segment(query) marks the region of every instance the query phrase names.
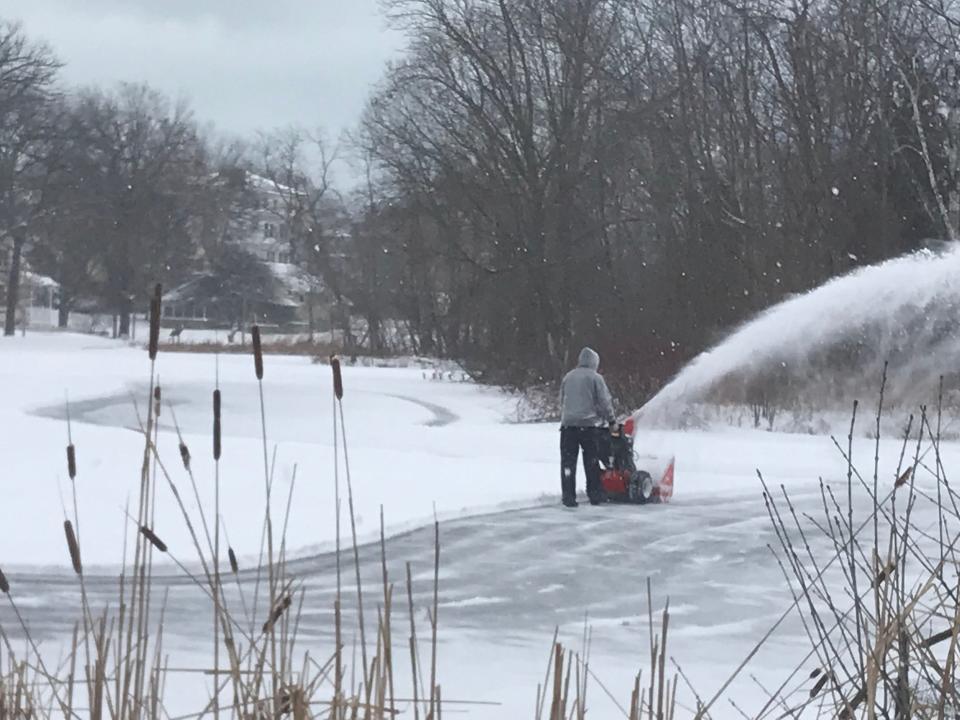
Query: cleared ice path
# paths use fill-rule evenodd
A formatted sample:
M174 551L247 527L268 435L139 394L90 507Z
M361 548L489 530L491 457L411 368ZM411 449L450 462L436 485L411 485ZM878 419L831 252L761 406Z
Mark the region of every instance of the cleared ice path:
M720 500L680 501L666 507L582 506L574 511L551 507L501 513L441 523L440 619L441 635L463 631L494 632L503 640L547 644L555 626L575 633L586 621L594 627L595 641L621 652L633 645L641 658L647 635L646 578L652 578L656 613L669 591L673 626L672 649L680 658L687 643L702 657L702 638L711 637L711 646L727 655L738 646L749 649L749 640L762 634L791 601L766 544L775 542L760 497L750 496ZM69 634L80 609L79 581L73 575L26 572L9 577L22 606L28 607L31 630L48 639ZM405 562L412 563L415 605L423 623L432 598L434 532L432 526L388 539L387 551L390 580L397 584L397 615L405 619ZM304 637L328 638L333 633L333 600L336 586L335 555L327 554L290 560L287 572L308 590L300 630ZM165 575L154 579L156 603L168 589L166 633L186 640L209 634L209 603L196 585L182 575ZM369 611L382 601L379 545L361 548L364 589ZM115 579L105 576L86 578L92 607L117 604ZM355 595L351 554L343 554L345 604L353 612ZM242 569L240 579L247 608L252 606L257 573ZM795 498L800 509L814 509L819 499L809 495ZM229 603L242 616L237 587L231 583ZM8 632L18 634L6 609L1 609L0 618Z

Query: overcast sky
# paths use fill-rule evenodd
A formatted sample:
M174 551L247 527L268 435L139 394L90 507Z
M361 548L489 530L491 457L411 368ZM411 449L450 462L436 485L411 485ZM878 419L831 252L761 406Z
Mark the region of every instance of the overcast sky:
M403 39L388 29L375 0L3 0L0 15L21 20L29 37L46 40L65 64L63 76L68 83L110 85L120 81L145 81L172 96L188 98L200 122L212 122L220 130L236 135L288 124L323 128L332 140L356 121L372 84L380 78L387 60L399 54Z

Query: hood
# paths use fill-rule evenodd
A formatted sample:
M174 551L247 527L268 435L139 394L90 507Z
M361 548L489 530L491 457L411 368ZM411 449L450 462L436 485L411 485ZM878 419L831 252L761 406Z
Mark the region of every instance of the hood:
M580 367L586 367L595 371L598 369L600 360L598 353L588 347L584 347L579 354L578 365Z

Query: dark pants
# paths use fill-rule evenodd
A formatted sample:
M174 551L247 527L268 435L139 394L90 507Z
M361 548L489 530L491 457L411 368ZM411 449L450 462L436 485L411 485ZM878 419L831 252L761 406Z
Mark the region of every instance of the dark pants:
M589 499L593 502L599 502L602 495L600 483L599 446L599 438L600 428L592 427L562 427L560 436L562 493L564 502L574 501L576 496L576 469L579 451L583 450L583 464L586 477L586 488Z

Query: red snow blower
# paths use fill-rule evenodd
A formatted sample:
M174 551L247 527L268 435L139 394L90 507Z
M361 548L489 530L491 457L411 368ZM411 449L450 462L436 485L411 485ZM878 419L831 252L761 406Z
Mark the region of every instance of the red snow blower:
M675 458L671 457L665 464L662 459L644 456L640 459L647 469L638 469L634 446L635 423L632 417L618 425L614 432L602 434L600 457L602 467L601 486L609 502L639 504L669 502L673 495Z

